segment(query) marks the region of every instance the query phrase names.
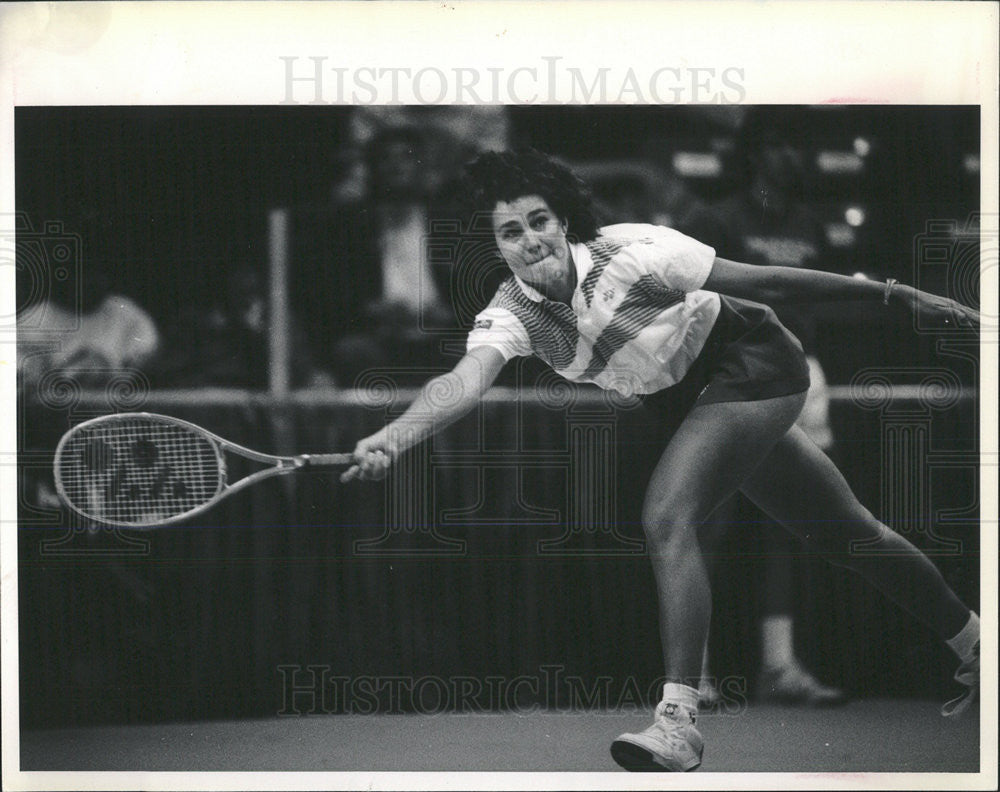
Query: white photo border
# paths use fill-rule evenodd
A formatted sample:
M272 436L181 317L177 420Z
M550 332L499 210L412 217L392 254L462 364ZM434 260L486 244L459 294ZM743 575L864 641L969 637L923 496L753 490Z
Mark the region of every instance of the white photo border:
M998 4L957 2L559 2L213 2L3 3L0 7L0 218L14 215L14 107L38 105L199 105L356 104L665 103L978 105L981 110L981 213L997 218ZM645 789L650 779L625 774L183 773L68 773L19 772L17 653L17 525L16 466L0 464L0 556L2 560L3 789L149 789L528 788ZM997 465L982 464L982 609L984 648L980 775L915 774L809 775L701 773L683 778L689 788L768 788L790 784L804 788L995 788L997 781ZM997 459L997 336L982 334L980 411L982 458ZM9 462L16 456L15 338L0 335L0 395L6 408L0 426L0 451ZM0 267L0 316L15 316L14 266ZM997 317L997 266L982 270L983 315ZM605 74L607 92L584 90ZM320 69L323 83L310 82L308 69Z

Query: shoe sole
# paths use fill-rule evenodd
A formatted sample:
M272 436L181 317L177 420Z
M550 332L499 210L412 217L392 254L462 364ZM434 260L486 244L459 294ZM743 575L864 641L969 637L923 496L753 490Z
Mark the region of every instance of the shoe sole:
M701 763L700 755L693 765L689 767L668 768L657 762L651 752L635 744L624 741L616 741L611 744L610 752L615 762L628 771L633 772L689 772L697 769Z
M963 717L965 712L973 706L979 699L979 692L978 688L971 688L962 695L948 702L941 707L940 711L942 716L953 719L959 719Z

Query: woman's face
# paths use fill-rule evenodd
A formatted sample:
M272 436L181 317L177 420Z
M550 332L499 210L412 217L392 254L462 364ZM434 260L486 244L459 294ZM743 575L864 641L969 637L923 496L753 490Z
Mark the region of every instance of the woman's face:
M492 219L496 243L500 252L511 271L527 283L537 288L564 283L570 280L571 260L566 235L567 225L549 206L544 198L536 195L527 195L509 202L499 201L494 209Z

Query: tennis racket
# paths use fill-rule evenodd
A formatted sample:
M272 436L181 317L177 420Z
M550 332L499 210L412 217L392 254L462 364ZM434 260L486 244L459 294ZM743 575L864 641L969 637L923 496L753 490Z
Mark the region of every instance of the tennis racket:
M117 526L148 527L176 523L208 510L222 499L267 478L312 469L346 465L353 461L350 453L305 455L286 457L260 453L228 441L192 423L172 417L149 413L123 413L99 417L79 424L63 435L56 449L54 463L55 484L60 497L69 508L91 521ZM232 483L228 481L226 453L232 453L268 466Z

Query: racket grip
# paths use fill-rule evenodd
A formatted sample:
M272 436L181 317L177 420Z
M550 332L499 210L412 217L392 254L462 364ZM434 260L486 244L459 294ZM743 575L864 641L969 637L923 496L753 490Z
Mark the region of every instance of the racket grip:
M349 453L337 453L333 454L311 454L301 455L295 459L300 462L302 467L318 467L341 466L349 464L353 461L353 455Z

